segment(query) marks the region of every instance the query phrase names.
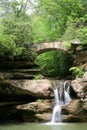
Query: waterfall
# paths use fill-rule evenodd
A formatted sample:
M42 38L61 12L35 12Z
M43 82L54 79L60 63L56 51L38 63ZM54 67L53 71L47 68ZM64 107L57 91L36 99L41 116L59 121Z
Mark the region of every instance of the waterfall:
M55 102L52 115L51 123L61 122L62 121L61 112L61 107L65 105L70 104L68 103L72 100L71 99L69 95L70 84L69 86L68 82L64 82L54 81L52 82L53 84L54 98Z

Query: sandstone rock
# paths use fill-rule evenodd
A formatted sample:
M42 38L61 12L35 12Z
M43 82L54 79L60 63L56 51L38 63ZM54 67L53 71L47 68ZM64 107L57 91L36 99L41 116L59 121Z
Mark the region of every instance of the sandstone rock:
M62 121L65 122L81 122L81 121L77 115L74 115L71 114L67 115L62 115Z
M34 62L28 61L11 61L7 60L3 60L1 61L0 62L0 69L7 69L7 70L12 69L16 69L20 68L18 69L23 68L21 69L26 68L26 69L29 68L30 69L32 67L37 66Z
M11 72L7 73L3 72L5 73L1 72L0 73L0 78L1 80L6 79L33 79L34 77L34 75L33 74L21 73L18 72L14 73Z
M71 85L72 89L76 92L78 97L82 99L86 97L87 93L87 82L86 82L81 79L76 79L72 81Z
M63 115L62 118L63 120L61 121L66 122L87 122L87 114L85 113L78 115L74 115L70 114L68 115Z
M36 114L35 116L38 121L43 122L49 122L51 119L51 113L44 113L40 114Z
M41 121L45 122L51 119L52 107L52 102L51 104L50 100L45 100L42 102L39 101L26 104L20 105L17 106L17 110L20 112L21 116L22 117L24 121L30 121L30 117L31 119L32 120L35 122L37 122Z
M0 95L6 95L4 94L9 95L16 95L14 96L19 95L30 95L34 97L37 97L48 98L52 97L52 92L53 94L52 90L52 86L50 81L49 80L45 80L46 79L42 80L1 80L0 83Z
M81 109L81 104L79 100L77 99L78 100L73 99L69 104L63 107L63 110L67 111L69 114L73 114L76 115L80 113Z
M41 101L36 101L38 102L33 102L21 105L19 105L18 104L17 109L23 111L29 111L27 112L31 111L29 112L40 113L45 112L52 111L52 103L44 101L43 102Z
M87 115L86 111L84 111L82 104L82 102L80 100L76 99L75 101L75 99L71 101L68 105L63 107L62 110L63 111L68 114L63 115L63 121L67 121L70 122L68 121L73 122L75 121L80 122L78 121L83 122L85 121L86 123L87 119Z
M74 61L75 66L80 65L83 63L86 63L87 61L87 51L85 52L82 53L82 52L77 53L77 54Z
M83 109L87 111L87 101L83 103Z
M83 75L83 81L87 82L87 70L86 70L86 72L84 73L84 75ZM87 69L87 68L86 68Z
M13 122L11 121L15 122L16 120L16 122L23 121L21 116L20 115L20 114L17 110L15 106L16 105L18 104L16 103L12 104L14 103L10 104L6 104L8 105L4 104L1 106L0 107L0 124L2 122L6 123L4 122ZM15 104L15 105L14 106L14 104Z

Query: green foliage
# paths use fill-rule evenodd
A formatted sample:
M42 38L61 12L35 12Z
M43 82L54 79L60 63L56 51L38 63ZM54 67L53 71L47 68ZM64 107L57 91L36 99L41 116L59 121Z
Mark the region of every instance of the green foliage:
M78 31L82 44L82 48L83 50L87 50L87 27L86 26L84 27L79 29Z
M44 102L44 99L39 99L41 98L37 99L37 102L42 102L40 103Z
M21 1L13 0L12 1L6 0L0 0L0 5L1 13L0 13L3 19L4 20L0 19L0 45L1 47L0 52L1 56L5 57L5 55L10 58L11 57L18 59L22 58L25 59L30 57L31 58L33 54L32 53L30 46L30 44L44 42L62 40L64 44L65 44L69 47L71 45L66 43L71 43L72 40L77 39L81 40L82 44L82 48L83 50L87 50L87 13L86 15L87 9L87 1L85 0L35 0L35 3L31 0L19 0ZM26 10L32 7L33 11L31 15L26 15ZM53 72L52 68L51 70L50 69L51 73ZM48 74L48 69L47 72Z
M82 44L82 49L85 50L87 49L87 39L86 35L87 25L87 13L86 15L87 8L86 4L87 4L86 0L42 0L44 1L37 0L38 5L36 7L37 12L33 15L35 17L31 17L34 19L34 27L33 25L34 31L34 41L35 43L59 40L60 38L62 41L66 41L70 43L71 43L72 40L77 39L81 40Z
M44 1L37 0L38 6L37 4L36 10L37 8L37 13L36 11L34 17L36 21L35 23L36 23L34 27L36 28L35 35L35 39L37 39L37 41L35 42L53 41L57 40L61 38L64 40L64 38L67 42L67 38L69 41L73 39L77 36L76 32L76 28L75 24L79 22L75 20L77 19L81 19L79 18L84 17L85 10L83 4L82 0L51 0L42 0ZM61 36L65 35L64 36L64 37Z
M72 67L68 70L72 71L74 77L82 77L84 73L83 70L83 66L78 66L80 67Z
M0 56L5 57L3 56L7 56L7 58L10 54L10 56L14 54L13 53L16 48L16 47L13 40L11 36L5 35L0 35Z
M71 57L69 56L71 55L66 54L66 53L54 51L49 51L51 52L47 52L38 56L36 60L36 63L38 63L40 67L41 71L42 69L42 74L46 76L57 77L63 77L69 74L69 69L72 65L73 61Z
M30 45L32 42L32 35L33 35L31 22L30 17L26 15L26 11L25 2L23 1L17 2L16 0L12 0L14 1L11 1L9 7L11 11L8 15L4 15L6 16L0 21L1 23L2 31L0 31L0 47L1 45L0 52L0 56L6 59L11 59L11 60L15 59L19 60L22 59L26 60L27 59L31 59L32 57L32 52L30 46ZM5 6L5 3L2 4Z
M43 76L40 74L34 76L34 80L38 80L43 79Z

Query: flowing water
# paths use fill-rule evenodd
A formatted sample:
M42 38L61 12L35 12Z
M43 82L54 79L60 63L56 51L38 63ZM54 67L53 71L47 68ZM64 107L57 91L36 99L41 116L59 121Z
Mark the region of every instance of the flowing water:
M40 124L32 123L22 123L20 124L7 124L3 125L5 124L0 125L0 130L87 130L87 123L61 123L51 124L47 124L43 123L45 124L42 124L38 123Z
M67 84L67 82L62 82L56 81L55 83L53 80L53 87L55 100L55 104L53 109L52 120L51 118L51 123L62 122L61 113L61 107L65 105L70 104L68 103L72 100L71 99L69 95L69 90L70 86L65 84Z

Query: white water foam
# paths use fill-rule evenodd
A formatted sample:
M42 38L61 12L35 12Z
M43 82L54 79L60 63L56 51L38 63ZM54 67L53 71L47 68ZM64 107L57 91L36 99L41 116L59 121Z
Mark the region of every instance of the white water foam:
M59 86L59 82L57 87L57 83L53 82L53 84L54 88L53 86L54 90L53 88L54 91L55 105L53 109L52 118L50 123L62 122L61 113L61 107L66 105L69 104L70 100L71 102L71 99L69 95L69 88L70 88L68 84L67 88L65 87L66 83L65 81L64 83L62 82L61 81Z

